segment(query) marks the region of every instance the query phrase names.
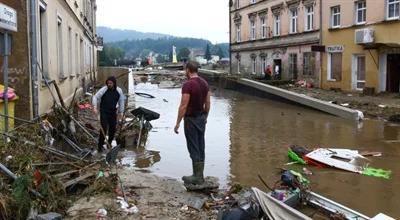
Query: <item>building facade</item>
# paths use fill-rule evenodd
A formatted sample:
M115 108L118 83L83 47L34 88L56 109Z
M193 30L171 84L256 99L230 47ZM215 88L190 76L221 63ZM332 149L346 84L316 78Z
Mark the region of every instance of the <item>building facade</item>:
M311 51L311 46L320 44L320 0L231 0L230 15L231 72L246 75L263 75L265 70L269 65L273 71L277 70L280 74L280 78L285 80L292 79L309 79L316 82L313 84L319 85L320 62L320 54Z
M326 47L326 52L321 53L322 57L321 86L326 89L333 88L338 88L345 91L360 91L367 88L371 91L378 92L399 92L400 74L400 0L336 0L334 1L322 1L322 45Z
M49 111L53 105L54 101L46 82L50 85L52 93L56 94L53 83L57 83L66 104L71 100L76 89L78 93L82 93L90 82L95 80L97 71L96 24L96 0L2 0L3 4L16 9L18 17L18 31L10 33L13 40L12 47L12 53L9 59L9 85L15 89L20 99L17 102L15 113L17 117L28 119L36 117Z

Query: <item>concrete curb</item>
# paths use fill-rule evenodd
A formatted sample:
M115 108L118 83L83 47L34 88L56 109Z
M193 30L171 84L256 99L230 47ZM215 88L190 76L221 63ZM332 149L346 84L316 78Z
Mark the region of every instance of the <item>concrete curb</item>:
M309 107L347 119L354 120L362 120L363 118L362 112L337 105L301 94L300 94L276 87L255 81L243 78L238 80L238 83L244 85L275 95L286 99Z

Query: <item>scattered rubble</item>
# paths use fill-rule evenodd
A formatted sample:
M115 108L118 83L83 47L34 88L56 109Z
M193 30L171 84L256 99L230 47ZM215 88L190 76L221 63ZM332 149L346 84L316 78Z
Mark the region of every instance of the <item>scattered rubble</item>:
M383 119L399 123L395 120L389 120L394 117L400 112L400 100L398 94L383 93L370 96L359 93L351 93L343 92L339 90L326 90L315 88L308 86L304 86L304 81L299 81L299 84L290 84L276 85L281 88L298 93L307 95L308 96L326 101L335 104L347 107L352 109L359 110L366 116L364 117Z

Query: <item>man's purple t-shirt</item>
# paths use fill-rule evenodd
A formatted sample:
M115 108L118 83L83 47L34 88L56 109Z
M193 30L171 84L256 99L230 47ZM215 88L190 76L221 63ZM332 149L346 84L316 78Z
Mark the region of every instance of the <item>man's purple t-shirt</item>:
M204 112L204 108L207 96L209 89L208 83L202 78L200 77L193 77L183 84L182 90L182 94L188 94L191 96L190 97L186 113L186 116L195 116L200 114Z

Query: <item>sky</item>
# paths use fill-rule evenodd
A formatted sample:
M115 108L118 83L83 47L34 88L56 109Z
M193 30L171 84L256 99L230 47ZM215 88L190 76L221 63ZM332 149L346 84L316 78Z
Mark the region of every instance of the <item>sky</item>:
M144 32L151 32L167 34L174 36L200 38L209 40L213 43L225 43L229 42L229 15L228 0L97 0L97 26L104 26L113 28L134 30Z

